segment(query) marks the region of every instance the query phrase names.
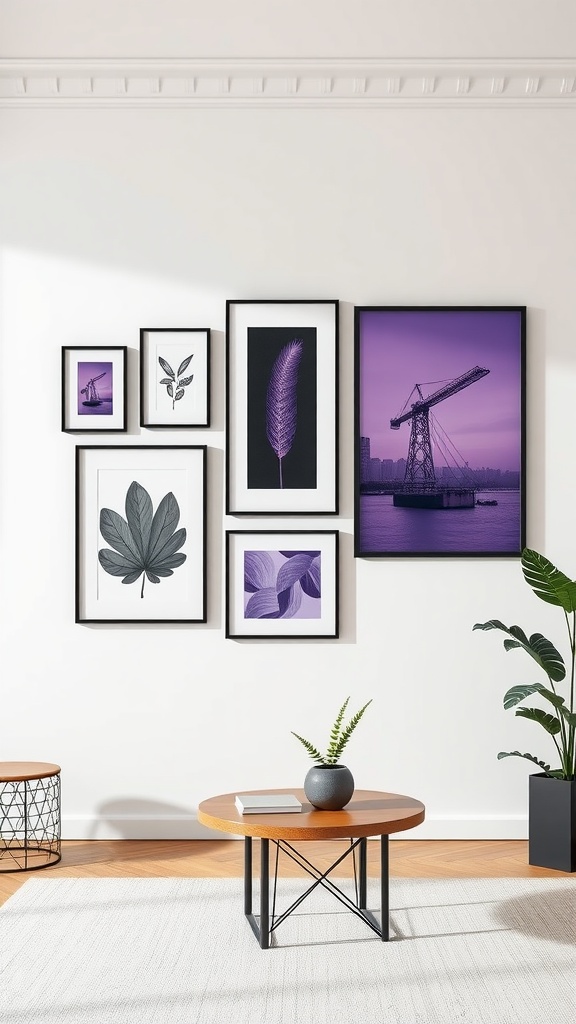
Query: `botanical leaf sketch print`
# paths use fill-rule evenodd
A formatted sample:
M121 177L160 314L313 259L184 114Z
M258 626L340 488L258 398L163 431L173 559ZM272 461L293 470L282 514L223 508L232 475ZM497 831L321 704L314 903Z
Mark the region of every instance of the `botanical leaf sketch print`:
M295 339L282 348L275 361L270 376L266 397L266 432L268 440L278 459L279 475L279 486L283 489L282 468L282 460L291 450L297 426L297 395L298 375L304 344L302 339Z
M171 491L163 497L154 513L151 499L146 489L134 480L127 491L125 505L126 519L111 509L103 508L100 513L100 531L105 541L112 547L99 550L98 559L103 569L112 576L123 577L122 584L133 584L143 575L140 597L144 598L144 585L147 578L151 583L158 584L161 577L173 576L173 570L183 564L187 556L177 550L186 542L186 528L176 529L180 516L179 504Z
M244 553L244 589L246 597L244 615L246 619L256 619L319 618L321 613L320 603L321 593L320 551L261 551L249 550Z
M193 353L182 361L176 373L175 374L169 363L162 357L157 358L163 370L168 376L161 379L159 383L166 386L168 395L172 400L172 407L174 410L176 401L181 400L185 393L185 388L192 382L194 375L183 377L180 376L187 368L193 357Z

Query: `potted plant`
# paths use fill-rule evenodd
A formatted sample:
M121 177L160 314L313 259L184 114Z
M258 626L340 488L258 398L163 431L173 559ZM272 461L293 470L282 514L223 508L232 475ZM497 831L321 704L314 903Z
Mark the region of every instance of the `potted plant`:
M576 870L576 723L575 700L576 640L576 581L571 580L542 555L527 547L522 554L521 564L525 580L540 599L563 610L567 630L569 647L568 671L561 655L552 643L539 632L528 636L517 624L508 627L496 619L474 625L474 629L489 630L496 629L508 634L503 644L506 651L523 648L547 677L547 683L537 682L512 686L504 695L504 709L516 707L515 714L539 724L553 739L559 758L559 767L555 768L531 754L516 750L498 753L498 759L513 756L525 758L543 769L529 777L529 863L571 872ZM534 694L548 703L545 708L517 706ZM557 691L557 684L566 682L568 687L567 698Z
M354 779L349 769L339 762L342 753L355 729L372 700L368 701L350 720L347 725L343 726L344 715L350 699L349 696L340 709L330 732L330 738L326 754L322 754L313 744L295 732L291 732L304 746L315 764L307 773L304 783L304 790L307 798L313 806L319 809L330 810L341 810L350 800L354 791Z

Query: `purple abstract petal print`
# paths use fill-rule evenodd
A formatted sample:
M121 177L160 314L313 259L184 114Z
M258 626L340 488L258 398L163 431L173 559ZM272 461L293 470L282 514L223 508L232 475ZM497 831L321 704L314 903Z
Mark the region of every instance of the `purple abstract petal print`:
M314 559L308 554L302 553L290 559L284 563L279 570L276 582L276 590L279 593L291 586L301 578L309 569Z
M314 558L320 556L321 552L308 550L303 551L279 551L280 554L287 558L291 558L297 555L306 554L304 555L309 555Z
M313 561L308 572L301 578L300 582L304 593L313 598L320 598L321 592L320 558L316 557Z
M321 616L320 569L321 552L314 551L281 552L277 550L265 551L244 551L244 618L249 619L264 619L317 618Z
M279 613L279 605L275 587L269 587L252 594L246 606L244 613L244 617L248 619L253 618L277 618Z
M244 553L244 590L253 593L264 588L275 588L276 576L276 571L274 561L270 553L265 551L253 551L251 550Z
M278 617L285 619L294 617L299 610L302 602L302 590L299 583L295 583L293 586L278 594L278 601L280 613Z

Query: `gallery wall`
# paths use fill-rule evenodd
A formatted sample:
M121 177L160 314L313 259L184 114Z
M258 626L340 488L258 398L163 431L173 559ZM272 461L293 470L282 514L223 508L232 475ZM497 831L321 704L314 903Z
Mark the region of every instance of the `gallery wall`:
M575 103L566 86L562 101L483 101L394 103L284 102L144 104L60 102L56 95L27 103L25 92L0 100L1 373L0 378L0 639L2 654L0 758L57 761L62 767L64 837L205 837L194 816L200 799L219 792L301 784L309 764L291 729L322 745L336 710L348 694L353 709L374 698L345 755L359 787L408 793L425 801L429 817L413 838L524 838L529 765L516 759L497 763L497 751L517 748L550 758L554 749L539 728L501 709L506 687L538 678L517 652L504 653L497 635L472 633L472 624L495 616L564 643L563 621L525 587L518 559L442 558L353 559L353 305L527 305L527 541L574 576L576 568L571 481L575 472L571 427L576 378L573 251L576 234L573 171L576 162ZM2 5L2 75L10 77L18 60L92 58L283 59L453 58L470 59L530 59L528 77L541 59L563 58L575 26L568 4L521 4L478 5L444 2L433 20L426 4L360 4L352 26L349 4L308 4L298 33L281 4L236 5L187 5L125 4L120 19L115 5L60 2L37 5L21 1ZM240 299L340 299L340 515L319 517L225 516L225 300ZM208 620L206 626L74 624L74 453L76 444L208 444ZM341 635L338 641L227 640L224 635L224 533L225 529L338 529L341 533ZM138 427L138 330L157 326L212 328L212 427L163 433ZM99 437L64 434L60 428L60 352L69 345L128 345L128 433Z

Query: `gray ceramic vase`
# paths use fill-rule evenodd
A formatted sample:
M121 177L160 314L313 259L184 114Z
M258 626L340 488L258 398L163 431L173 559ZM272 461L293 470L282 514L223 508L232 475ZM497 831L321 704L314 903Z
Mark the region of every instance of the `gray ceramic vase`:
M350 800L354 791L354 779L349 769L343 765L314 765L307 773L304 783L304 792L309 802L316 808L326 810L341 810Z

